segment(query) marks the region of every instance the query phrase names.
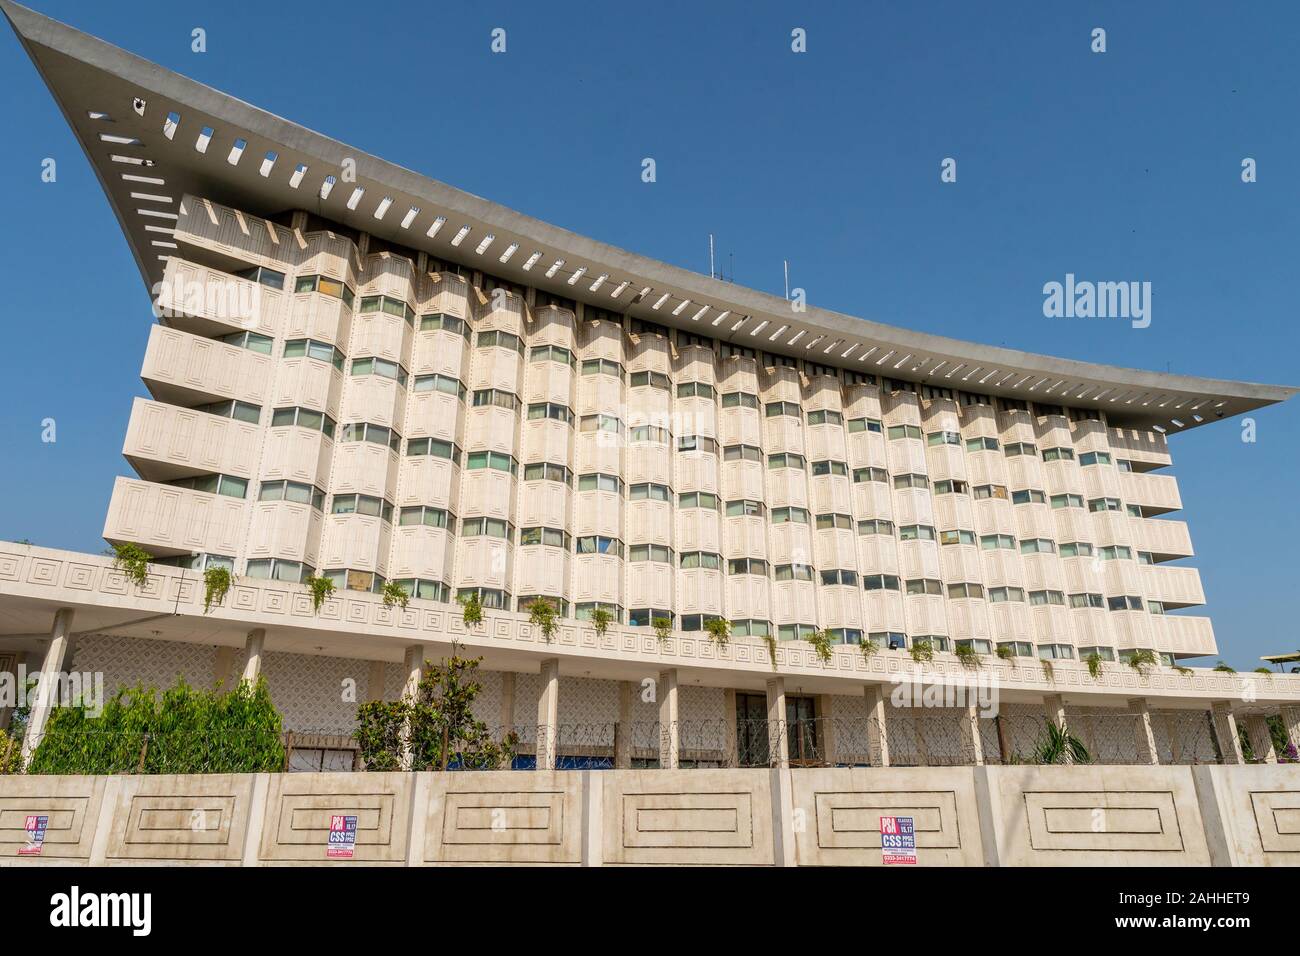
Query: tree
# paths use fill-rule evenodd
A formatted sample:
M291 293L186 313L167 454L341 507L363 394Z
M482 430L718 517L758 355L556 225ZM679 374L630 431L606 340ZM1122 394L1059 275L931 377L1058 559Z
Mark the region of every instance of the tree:
M485 723L476 718L471 707L483 688L476 678L480 657L472 660L454 656L437 665L428 660L413 699L393 702L378 700L363 703L358 709L358 727L355 733L367 771L404 770L403 751L409 749L411 770L484 769L503 769L512 761L518 738L513 734L495 742Z

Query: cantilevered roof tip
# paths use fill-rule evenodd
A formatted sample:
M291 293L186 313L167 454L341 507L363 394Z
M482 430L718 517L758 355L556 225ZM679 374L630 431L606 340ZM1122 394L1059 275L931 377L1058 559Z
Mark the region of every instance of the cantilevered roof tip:
M2 8L82 145L129 242L148 288L160 280L169 255L168 222L174 223L180 198L190 193L264 217L300 208L390 242L610 310L749 347L885 377L1042 403L1104 410L1113 425L1176 432L1288 399L1298 389L1137 370L1057 358L922 333L813 307L797 312L786 299L728 283L580 236L380 159L264 111L7 0L0 0ZM344 157L355 161L356 181L339 184Z

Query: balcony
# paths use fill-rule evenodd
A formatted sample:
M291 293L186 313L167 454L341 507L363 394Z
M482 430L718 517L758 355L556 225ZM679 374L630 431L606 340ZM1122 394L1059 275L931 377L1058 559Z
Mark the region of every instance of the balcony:
M182 198L174 238L178 244L196 252L201 257L232 269L247 268L254 265L264 265L280 271L296 257L297 251L291 230L260 218L192 195L187 195Z
M1138 550L1150 552L1158 560L1165 560L1173 558L1189 557L1194 554L1187 523L1176 519L1156 518L1152 519L1134 519L1136 530L1134 538L1135 545Z
M173 257L168 261L157 297L156 314L170 327L207 337L217 337L238 332L251 331L274 337L281 326L286 299L285 293L260 283L240 278L230 273Z
M1202 616L1164 615L1152 615L1151 621L1156 649L1182 656L1197 656L1218 654L1218 650L1210 618Z
M141 375L152 396L159 401L185 406L231 399L258 405L266 405L271 374L272 361L271 356L161 325L155 325L151 330Z
M115 483L103 532L104 539L114 543L134 543L159 556L195 552L235 555L241 552L247 504L244 500L118 476Z
M1151 514L1159 514L1182 509L1182 504L1176 480L1173 476L1153 473L1126 472L1120 475L1121 497L1126 504L1142 506L1143 510Z
M254 472L260 447L258 425L140 398L134 400L122 453L140 477L147 481L161 482L201 474L228 474L249 479Z
M1142 567L1142 593L1147 600L1162 601L1167 608L1173 608L1204 605L1205 599L1198 568L1192 567L1150 565Z

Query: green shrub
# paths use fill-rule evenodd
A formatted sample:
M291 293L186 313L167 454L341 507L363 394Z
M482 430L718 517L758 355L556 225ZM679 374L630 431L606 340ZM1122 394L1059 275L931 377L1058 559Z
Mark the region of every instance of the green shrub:
M1225 662L1221 660L1214 666L1213 670L1217 672L1232 673L1236 673L1236 670Z
M149 563L152 559L151 555L136 545L129 543L116 543L111 546L114 557L113 566L120 571L138 587L142 587L147 583L149 574Z
M652 626L658 642L661 646L667 641L671 634L672 624L670 618L658 617L651 620Z
M1001 644L996 647L996 655L999 659L1006 660L1011 660L1016 656L1014 648L1006 644Z
M609 627L613 620L613 615L608 609L598 606L591 611L590 618L593 628L598 638L603 638L607 632Z
M913 660L918 664L922 663L933 662L934 650L932 643L927 640L917 640L912 642L909 652Z
M1145 675L1147 669L1156 665L1158 661L1154 651L1150 649L1142 648L1133 651L1127 661L1128 665L1140 674Z
M1040 764L1088 764L1092 762L1092 758L1083 742L1075 736L1064 726L1048 721L1045 726L1046 734L1038 743L1033 754L1033 762Z
M219 605L223 602L233 582L233 578L228 568L215 565L204 570L204 613L207 614L214 603Z
M954 645L954 654L962 666L968 668L974 668L978 669L980 666L980 658L978 653L971 644L958 643Z
M558 627L559 615L556 605L552 600L545 598L536 598L528 606L531 624L539 629L543 636L546 643L550 643Z
M819 629L805 639L811 645L818 659L824 664L829 663L833 654L830 633L825 629Z
M727 645L730 639L731 625L729 621L721 618L705 620L704 626L711 642L720 647Z
M879 651L879 645L865 636L859 645L859 649L864 659L869 662L872 657Z
M381 590L383 604L388 607L399 606L403 611L408 607L410 596L402 585L394 581L386 581Z
M323 576L309 576L304 581L311 593L314 614L318 613L320 608L326 599L335 593L336 587L332 580Z
M1052 660L1045 658L1040 658L1040 666L1045 679L1049 681L1054 681L1054 666Z
M468 629L476 627L482 623L483 617L483 610L480 596L477 590L473 590L466 596L458 596L457 600L462 605L462 619L464 626Z
M1097 652L1091 652L1085 660L1090 677L1094 679L1098 679L1102 672L1104 662Z
M777 648L777 639L770 633L762 637L767 647L770 661L774 671L777 667L777 658L776 654Z
M281 716L275 709L263 678L253 685L244 682L229 692L198 690L181 681L161 693L141 686L121 690L107 701L99 717L90 716L83 705L62 707L51 710L45 733L31 758L28 774L197 773L242 773L283 771L285 764Z

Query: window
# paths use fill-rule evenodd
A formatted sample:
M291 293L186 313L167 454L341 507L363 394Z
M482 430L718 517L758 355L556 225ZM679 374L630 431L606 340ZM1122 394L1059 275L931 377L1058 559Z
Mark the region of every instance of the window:
M684 570L697 569L720 570L722 558L719 554L702 551L691 551L680 554L680 567Z
M396 362L376 357L354 358L351 363L351 375L355 377L374 375L394 380L402 387L406 386L408 376L406 370Z
M1005 486L992 484L974 486L973 496L976 500L991 499L1007 500L1009 496Z
M1152 552L1138 551L1137 556L1138 563L1144 565L1152 565L1156 563Z
M300 583L307 578L315 575L315 568L302 562L279 559L255 559L246 562L245 573L249 578L296 583Z
M1091 544L1086 542L1067 542L1060 545L1059 551L1061 558L1078 557L1092 557L1093 553L1093 548Z
M640 319L632 318L630 325L630 330L633 335L647 334L659 336L667 339L669 336L669 331L666 326Z
M953 479L946 479L933 482L933 494L968 494L968 485L965 481Z
M1034 489L1026 489L1012 492L1011 499L1014 504L1025 504L1029 503L1044 504L1047 500L1045 494L1042 490Z
M1004 534L991 534L981 536L980 541L981 548L985 550L994 550L1001 549L1016 550L1016 541L1013 536Z
M887 472L883 468L873 467L854 468L853 475L853 481L857 483L874 482L885 483L889 480Z
M371 496L356 494L349 494L341 495L335 494L332 499L331 514L339 515L360 514L358 515L379 517L386 522L391 522L393 507L390 503L383 499Z
M1116 459L1115 463L1119 471L1124 472L1131 472L1135 471L1134 462L1130 460L1122 459Z
M755 575L767 577L768 571L766 560L755 558L740 558L728 560L728 573L736 575Z
M724 461L747 461L762 462L762 451L756 446L737 444L726 446L724 450Z
M971 598L982 599L984 596L984 588L980 583L967 582L950 584L947 587L947 596L951 599L964 599Z
M671 624L674 618L673 614L670 610L652 609L633 609L629 612L628 625L634 627L653 627L655 620L666 620Z
M1047 462L1067 460L1074 460L1075 456L1073 449L1066 447L1045 448L1042 453L1043 460Z
M809 524L809 510L799 507L790 506L771 509L771 520L773 524L788 523L794 523Z
M572 425L574 421L574 414L571 409L566 406L556 403L543 402L529 405L527 411L527 420L541 420L548 419Z
M883 430L883 426L881 420L863 417L849 419L848 424L848 433L870 432L880 434Z
M802 470L806 468L806 459L801 455L790 453L781 453L768 455L768 465L769 469L773 469L790 468Z
M265 267L254 267L234 274L241 278L244 278L276 290L284 290L285 274Z
M1106 452L1084 452L1079 457L1079 461L1082 466L1101 465L1108 465L1112 463L1111 455Z
M1074 659L1074 649L1070 644L1056 644L1040 644L1038 647L1038 654L1039 658L1047 660L1064 659Z
M920 427L913 425L894 425L888 427L888 438L891 440L907 438L919 440L923 437Z
M294 292L299 293L315 292L342 300L348 308L352 308L355 300L355 295L352 289L341 281L322 275L304 275L296 278Z
M794 581L804 581L811 582L813 578L813 570L810 566L802 564L782 564L774 567L774 577L777 582Z
M520 547L529 546L540 546L558 548L569 550L571 545L570 535L561 529L542 527L527 527L519 530L519 543Z
M899 526L899 537L901 541L918 540L936 540L936 535L933 526L918 524Z
M455 532L456 518L444 509L431 506L411 506L400 508L398 526L422 526L440 528Z
M235 559L231 557L208 553L192 553L188 554L151 559L150 563L160 565L198 571L203 571L209 568L223 568L233 573L235 566Z
M622 480L616 476L599 473L590 473L579 476L578 491L597 491L621 494L622 490Z
M1008 649L1010 656L1017 657L1030 657L1034 656L1034 651L1033 646L1030 642L1016 641L1007 641L1003 642L998 642L997 647L1000 652L1004 648Z
M420 317L419 331L444 331L464 337L466 341L470 340L472 332L467 322L459 317L443 313L431 313Z
M572 367L576 365L575 357L569 349L556 345L541 345L532 347L529 352L529 361L533 363L542 362L553 362Z
M733 392L724 393L721 400L723 408L743 407L753 409L757 409L759 405L759 400L757 396L746 392L737 391Z
M572 482L572 474L566 466L547 462L525 464L524 471L524 481L543 480L556 481L570 486Z
M1032 606L1065 606L1065 597L1062 591L1055 590L1031 590L1029 593L1029 604Z
M1052 509L1071 508L1080 508L1084 507L1084 501L1081 495L1073 494L1058 494L1051 496L1050 501Z
M821 476L838 476L847 477L848 473L848 467L846 463L838 461L829 460L815 461L812 466L812 474L814 477Z
M802 412L800 407L797 403L781 401L766 403L764 410L765 412L765 417L769 417L789 416L798 418L802 416Z
M711 437L695 435L686 435L678 437L677 444L678 451L683 453L696 452L709 454L717 456L719 447L717 441Z
M809 412L807 417L809 425L823 425L827 424L840 426L843 422L843 418L840 412L832 410L815 410Z
M620 539L602 536L584 536L576 538L575 545L575 552L580 555L586 554L611 555L621 559L624 555L624 544Z
M1142 508L1140 505L1128 504L1126 507L1126 513L1131 517L1141 518L1144 517Z
M1152 600L1147 601L1147 608L1149 613L1162 615L1166 613L1164 602Z
M756 351L752 348L725 343L720 343L721 354L723 358L741 358L756 359Z
M408 440L406 453L408 457L429 456L447 459L458 465L461 460L461 450L454 443L445 440L430 438L422 438Z
M1100 548L1100 556L1102 560L1132 560L1132 551L1128 546L1116 545L1104 546Z
M673 563L673 552L671 548L665 545L647 544L633 544L628 547L628 560L632 562L640 562Z
M308 339L294 339L286 341L283 354L285 358L305 357L316 360L330 363L339 371L343 371L344 361L344 355L340 350L329 344Z
M411 386L414 392L435 391L454 396L463 402L467 393L466 387L459 379L439 374L416 375Z
M702 382L685 382L677 385L677 398L699 397L713 401L716 397L716 392L712 385Z
M629 428L629 440L633 443L647 443L665 445L669 444L672 438L671 434L667 428L648 425L640 425Z
M469 599L472 595L477 595L483 608L500 610L509 608L511 601L510 593L503 590L473 587L458 589L456 596L458 603Z
M247 496L248 480L233 476L217 474L209 474L171 480L163 483L171 486L190 489L201 492L242 499Z
M853 628L827 628L826 631L832 645L860 645L862 641L862 630Z
M846 514L829 513L816 515L816 530L853 530L853 520L850 515Z
M1028 538L1020 540L1020 551L1023 555L1038 553L1056 553L1056 548L1055 544L1052 540L1043 538Z
M679 508L705 508L717 511L719 507L719 499L716 494L708 492L689 492L679 495Z
M273 348L273 339L267 336L251 332L239 332L221 336L220 341L266 355L272 354Z
M297 503L310 504L315 510L323 510L324 492L311 484L289 481L270 481L260 483L258 501L286 501Z
M1004 454L1008 457L1012 457L1036 455L1037 451L1036 446L1032 443L1023 442L1019 443L1010 443L1004 446Z
M942 584L938 579L910 579L906 581L906 594L911 595L935 595L940 596L944 593Z
M927 489L929 486L929 481L926 476L918 474L902 474L894 476L893 481L893 485L895 489Z
M650 387L666 391L671 389L671 382L669 376L660 372L642 371L632 373L629 380L630 387Z
M987 589L988 600L992 603L1017 602L1021 602L1025 601L1023 589L1018 587L996 587Z
M410 325L414 326L415 311L404 301L395 297L384 295L362 296L359 311L363 314L380 312L402 318Z
M912 638L913 647L923 642L929 644L934 650L947 652L951 649L950 638L943 635L917 635Z
M561 598L549 595L535 595L520 596L516 598L516 610L520 613L529 613L533 604L539 601L549 603L556 611L560 617L569 617L569 602Z
M865 519L858 521L857 526L858 533L862 535L875 535L875 534L892 536L894 533L894 526L893 522L885 519Z
M688 615L683 615L679 620L679 629L685 632L697 632L703 630L706 622L714 620L721 620L720 616L711 614L692 614ZM734 625L731 634L735 634Z
M875 376L871 374L852 370L846 370L842 373L845 384L849 386L862 385L869 385L874 386L878 383Z
M966 447L969 452L986 451L997 451L999 448L999 439L992 437L977 437L966 440Z
M585 359L581 366L581 374L585 376L590 375L607 375L615 377L621 380L624 378L624 370L621 364L612 360L600 358Z
M228 418L254 424L260 423L261 407L253 404L232 400L228 401L207 404L196 406L193 410L224 418Z
M301 407L274 408L271 423L271 427L297 426L321 432L327 437L333 439L335 434L336 424L333 419L321 412Z
M513 540L514 526L509 522L503 519L486 517L468 517L461 520L461 535L467 537L484 536L497 538L509 541Z
M900 591L900 580L897 575L885 574L874 574L872 575L863 575L862 579L865 590L887 590Z
M1142 598L1135 596L1117 596L1107 598L1107 607L1109 611L1143 610L1143 603Z
M820 571L820 581L823 586L852 586L856 588L858 584L858 575L855 571L844 569L836 569Z
M974 545L976 542L976 536L973 530L947 530L940 532L939 540L942 545Z
M810 624L784 624L778 626L778 639L782 641L801 639L805 640L818 632L817 626Z
M498 389L480 389L473 393L472 405L477 408L486 407L498 407L512 412L517 411L520 403L517 396L510 392Z
M477 451L469 453L466 457L466 466L468 470L478 470L489 469L508 473L513 476L517 473L517 462L513 456L501 452L489 451Z
M623 618L623 607L601 602L582 602L574 605L574 617L578 620L590 620L594 611L599 608L609 613L614 623L621 623Z
M726 517L748 516L764 517L766 511L766 507L763 502L755 500L741 499L726 502Z
M1071 608L1080 608L1084 609L1097 608L1101 608L1105 606L1102 595L1093 593L1074 593L1069 595L1069 604Z
M522 356L524 352L524 346L522 340L515 334L497 330L478 332L475 341L476 348L486 348L495 347L514 351Z
M1088 508L1090 512L1119 512L1123 510L1122 504L1119 499L1103 497L1088 500Z
M1080 659L1086 659L1095 655L1101 660L1113 662L1116 658L1115 652L1112 648L1101 646L1083 646L1078 649Z
M927 445L932 447L942 445L950 445L959 446L961 443L961 437L959 433L950 431L940 431L927 434Z
M350 442L363 441L388 446L393 453L398 453L402 441L401 436L391 429L386 427L370 423L354 423L342 426L340 437L341 442Z
M765 620L751 619L740 619L732 622L732 634L739 636L752 636L767 637L771 636L771 623Z
M654 483L637 483L629 486L629 497L631 501L646 500L668 502L672 501L672 493L670 488L666 485Z
M868 636L871 643L893 650L905 650L908 645L908 638L903 632L871 632Z

